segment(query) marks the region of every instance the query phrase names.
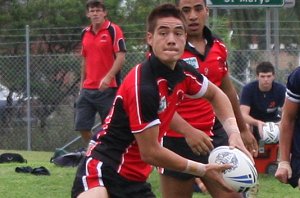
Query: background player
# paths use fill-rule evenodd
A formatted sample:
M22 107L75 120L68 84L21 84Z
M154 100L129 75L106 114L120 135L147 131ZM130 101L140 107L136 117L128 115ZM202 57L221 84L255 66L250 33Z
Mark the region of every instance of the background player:
M96 112L98 112L102 122L103 122L111 107L117 90L118 84L116 76L120 71L125 61L125 56L126 48L123 33L120 27L107 19L107 11L105 5L99 0L88 0L86 4L87 17L90 19L91 23L90 27L85 28L82 34L82 54L83 58L81 72L80 94L76 102L76 107L75 130L80 131L82 137L87 144L92 136L91 129L94 125ZM109 30L111 28L114 32L115 38L111 38Z
M184 54L181 58L185 61L190 64L209 79L213 83L222 89L229 98L233 107L236 118L237 117L239 129L247 147L254 155L257 154L257 144L255 139L251 133L247 128L240 111L236 92L234 87L230 80L227 63L227 50L225 45L220 39L216 38L205 24L209 15L209 11L205 0L178 0L177 4L186 19L187 30L188 36ZM236 135L228 137L221 124L216 118L214 110L207 100L203 99L191 99L186 97L179 107L177 111L180 115L194 127L202 131L201 133L194 134L190 131L181 131L181 133L186 132L184 137L176 132L179 131L169 131L163 141L163 146L182 156L204 163L208 163L209 148L213 145L215 147L222 145L230 145L238 147L247 153L246 149L241 139L240 135ZM162 194L164 198L191 198L193 193L194 175L190 175L163 168L161 178ZM221 189L217 189L211 181L204 179L196 183L203 182L212 197L226 197L230 198L243 196L238 193L229 193ZM210 137L214 140L206 145L202 140Z

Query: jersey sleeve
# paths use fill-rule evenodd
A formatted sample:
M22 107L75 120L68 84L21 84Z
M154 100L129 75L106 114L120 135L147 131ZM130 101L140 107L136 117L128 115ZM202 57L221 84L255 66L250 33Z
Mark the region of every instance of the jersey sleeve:
M186 95L188 96L186 97L193 98L199 98L203 97L203 96L206 92L208 87L209 81L205 76L202 76L202 80L201 81L193 79L191 79L195 82L192 82L189 86L189 87L188 91Z
M284 85L280 84L279 83L280 88L280 92L279 93L280 97L280 101L279 105L281 108L284 104L285 97L286 93L286 87Z
M83 44L84 40L84 38L89 28L87 27L83 29L81 33L81 47L82 45L81 50L81 55L84 57L86 57L86 51Z
M183 61L184 62L180 62L185 66L183 66L185 75L186 75L186 83L187 81L186 88L187 86L186 96L190 98L200 98L206 93L208 86L209 81L208 80L204 75L199 73L194 67Z
M114 30L114 35L115 33L114 38L113 49L115 53L118 52L126 52L126 47L124 35L122 30L119 26L114 24L113 26Z
M249 86L247 85L245 85L242 90L241 96L240 99L240 104L242 105L251 106L251 98L252 98L251 94L252 92Z
M291 101L296 103L300 103L300 71L300 67L299 67L289 75L286 88L287 88L286 93L286 95L287 99Z
M221 73L222 71L223 77L228 73L228 61L227 63L228 55L228 51L226 46L221 40L217 39L214 41L218 44L219 48L220 55L221 56L217 57L217 61L219 62L220 68Z

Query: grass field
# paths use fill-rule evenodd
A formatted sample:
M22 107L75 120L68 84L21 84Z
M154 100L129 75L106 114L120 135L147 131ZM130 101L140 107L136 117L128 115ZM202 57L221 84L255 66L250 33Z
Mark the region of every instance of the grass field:
M15 163L6 163L0 164L0 197L7 198L41 198L39 197L48 198L70 198L70 191L76 168L69 167L65 168L59 167L49 162L50 159L54 153L48 152L39 152L17 151L19 153L28 161L27 164ZM300 190L294 189L288 185L281 184L271 176L265 175L260 175L259 177L260 185L259 198L300 198ZM42 166L46 167L50 172L51 176L36 176L29 173L16 173L15 168L22 166L30 166L34 168ZM159 183L158 176L154 170L149 180L152 185L154 191L157 195L158 198L160 198L159 191ZM195 193L193 198L207 198L211 196ZM8 151L0 150L0 154L6 152L17 152L15 151Z

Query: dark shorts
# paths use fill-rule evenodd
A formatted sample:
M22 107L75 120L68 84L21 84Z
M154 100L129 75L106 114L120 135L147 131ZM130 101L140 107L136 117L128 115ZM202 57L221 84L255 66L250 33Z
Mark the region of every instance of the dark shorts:
M152 192L151 188L151 184L150 184L146 182L140 182L130 181L122 177L115 171L109 166L102 165L101 168L102 177L101 178L108 192L110 198L154 198L156 197L154 193ZM73 185L71 195L72 198L76 198L80 193L84 191L82 177L84 175L85 169L85 164L86 160L84 159L78 168L75 179L73 183Z
M75 105L76 110L75 123L75 130L78 131L91 130L95 122L95 119L96 113L100 113L99 114L102 124L110 109L112 107L113 101L116 95L117 89L118 88L109 88L104 91L94 90L82 89L80 94L77 100Z
M193 152L186 142L185 138L164 137L163 142L163 146L169 149L183 157L199 162L207 164L208 162L208 155L200 155L200 156L193 153ZM214 135L212 138L214 147L216 147L224 145L228 145L228 137L226 133L222 127L221 127L217 129L214 129ZM187 180L192 178L196 176L193 175L184 173L171 170L167 169L164 169L163 174L169 176L182 180Z
M291 186L295 188L298 186L298 181L300 177L300 157L291 157L291 164L292 172L292 176L288 181Z

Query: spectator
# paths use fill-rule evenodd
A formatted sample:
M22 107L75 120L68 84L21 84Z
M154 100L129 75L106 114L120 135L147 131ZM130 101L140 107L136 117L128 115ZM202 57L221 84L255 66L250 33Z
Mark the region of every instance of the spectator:
M299 146L300 138L300 76L300 67L298 67L288 76L286 98L284 104L282 112L282 118L280 124L280 130L282 133L280 134L279 147L280 156L278 169L275 174L275 176L280 182L284 183L288 183L295 188L296 187L300 188L300 162L299 158L300 154L300 144Z
M241 111L246 122L252 130L256 138L260 143L260 145L264 145L262 138L262 128L265 122L280 122L280 110L283 105L285 96L285 87L281 84L274 81L275 77L275 70L273 65L269 62L261 62L256 68L256 76L257 80L250 83L244 86L242 92L241 96L240 105ZM259 184L256 185L256 186L250 189L247 196L253 198L257 196Z
M242 114L247 124L252 128L257 140L259 140L262 127L266 122L280 122L281 108L283 106L285 95L285 86L279 83L274 81L275 77L275 70L273 65L269 62L261 62L256 68L256 80L244 86L242 91L241 96L240 106Z
M82 137L86 143L91 139L92 135L91 130L95 122L95 116L97 112L99 113L102 123L107 115L115 97L118 85L116 77L120 71L125 60L125 52L126 50L123 33L120 27L107 19L107 11L105 5L99 0L88 0L86 4L87 17L91 20L91 25L83 30L82 37L82 53L83 59L81 73L80 93L76 103L76 110L75 129L80 132ZM111 37L110 31L114 32L114 38Z

